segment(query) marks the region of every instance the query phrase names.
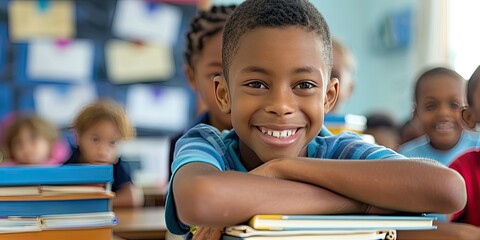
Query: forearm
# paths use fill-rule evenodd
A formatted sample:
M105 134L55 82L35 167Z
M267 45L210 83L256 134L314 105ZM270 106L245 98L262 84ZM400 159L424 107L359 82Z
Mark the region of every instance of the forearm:
M244 222L256 214L323 214L346 213L359 213L365 210L365 205L313 185L296 182L253 175L254 174L227 171L227 172L213 171L209 174L205 174L185 181L174 181L173 190L179 218L186 224L214 227L231 225ZM176 178L182 178L182 172L178 172Z
M364 161L358 160L344 160L340 161L330 160L295 159L291 160L279 161L280 173L284 179L308 183L320 186L353 199L375 206L402 211L423 212L440 212L447 213L455 211L462 207L465 202L465 188L463 180L457 173L447 168L423 161L403 160Z

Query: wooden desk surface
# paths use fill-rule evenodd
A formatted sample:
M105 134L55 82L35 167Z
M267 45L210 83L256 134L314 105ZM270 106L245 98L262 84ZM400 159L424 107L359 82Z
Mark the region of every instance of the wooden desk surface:
M129 208L113 209L120 222L113 228L113 233L118 236L127 239L164 239L166 231L167 230L164 216L165 212L164 207L154 207L148 208Z

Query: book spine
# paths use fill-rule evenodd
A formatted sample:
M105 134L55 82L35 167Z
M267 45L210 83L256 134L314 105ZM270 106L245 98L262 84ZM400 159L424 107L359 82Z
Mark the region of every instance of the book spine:
M23 217L62 214L86 213L103 212L107 212L111 211L111 200L107 198L102 199L91 199L69 200L36 201L0 201L0 217L17 216Z

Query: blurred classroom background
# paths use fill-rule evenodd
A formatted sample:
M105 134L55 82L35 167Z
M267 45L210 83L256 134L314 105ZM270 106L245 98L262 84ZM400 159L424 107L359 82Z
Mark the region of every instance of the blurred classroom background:
M69 127L74 116L84 105L102 97L110 97L124 106L137 130L138 138L121 146L122 158L129 163L135 184L162 190L167 182L168 166L169 137L189 126L196 114L196 99L188 85L183 72L185 36L190 20L195 14L198 5L240 4L241 0L220 0L208 1L186 0L0 0L0 119L15 111L37 113L56 124L69 137ZM311 0L326 18L333 35L342 41L353 53L356 63L355 81L356 87L350 100L340 108L340 115L351 114L365 116L374 112L381 112L391 116L399 124L411 117L413 84L420 71L434 65L450 66L466 78L470 76L479 60L480 44L480 35L473 23L480 23L480 16L475 11L480 8L480 1L456 0Z

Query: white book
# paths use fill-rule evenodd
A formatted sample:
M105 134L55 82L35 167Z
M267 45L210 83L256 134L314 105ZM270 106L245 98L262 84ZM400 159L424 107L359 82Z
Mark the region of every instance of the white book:
M30 196L39 195L40 191L38 186L3 186L1 187L0 188L0 196Z
M44 186L40 186L40 189L41 195L45 196L50 195L56 195L77 194L81 194L102 193L111 193L110 187L102 186L74 185L66 185L52 186L46 185Z
M101 212L97 213L92 213L70 214L46 215L41 217L42 225L42 229L55 229L78 228L106 227L115 225L118 221L118 220L113 212Z

